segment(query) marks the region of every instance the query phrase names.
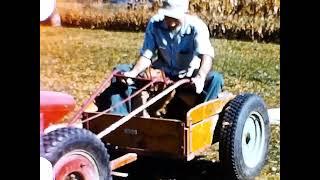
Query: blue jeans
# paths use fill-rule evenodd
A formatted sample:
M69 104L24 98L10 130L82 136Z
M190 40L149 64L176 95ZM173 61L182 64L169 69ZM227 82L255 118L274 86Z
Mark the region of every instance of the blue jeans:
M110 107L115 105L123 100L127 97L131 95L137 88L133 85L128 86L120 82L117 82L115 78L113 78L110 87L105 90L100 96L96 98L96 102L99 108L99 111L102 111ZM204 89L202 93L202 97L201 102L205 102L217 98L219 93L221 92L224 84L223 77L220 73L211 71L207 76L205 83ZM132 111L130 99L127 103L123 104L112 109L109 113L121 115L126 115ZM113 69L115 69L124 72L131 70L133 66L132 64L120 64Z
M208 73L205 84L203 92L202 92L205 98L204 98L203 102L204 102L217 98L219 93L221 92L224 85L223 75L217 72L212 71Z

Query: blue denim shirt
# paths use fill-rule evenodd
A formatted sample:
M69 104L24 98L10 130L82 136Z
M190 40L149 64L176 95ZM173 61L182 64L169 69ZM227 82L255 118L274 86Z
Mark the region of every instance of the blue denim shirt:
M201 61L199 57L200 54L205 54L214 57L214 50L210 42L208 29L205 23L197 17L192 15L186 15L180 26L176 31L170 32L167 28L164 22L164 17L159 14L157 14L152 17L148 23L145 34L143 46L140 51L140 55L152 60L153 67L161 69L170 76L178 76L181 78L185 76L190 76L194 70L199 68Z

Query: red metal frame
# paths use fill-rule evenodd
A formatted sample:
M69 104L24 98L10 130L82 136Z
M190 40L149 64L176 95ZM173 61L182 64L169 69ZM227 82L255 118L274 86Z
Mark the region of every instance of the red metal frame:
M139 94L144 90L151 86L152 85L157 81L157 79L153 79L153 80L133 94L120 102L109 108L96 115L86 119L80 122L83 122L81 123L87 122L104 114L121 105L122 104L126 103L128 101Z
M117 73L119 72L116 70L112 72L112 74L107 76L103 82L94 92L90 97L90 98L85 101L81 107L74 116L73 116L68 124L69 125L70 125L76 121L81 115L83 112L94 99L99 93L101 93L102 90L105 89L108 84L111 80L113 76Z
M154 83L158 82L162 82L166 84L166 85L170 83L170 80L166 78L162 75L162 79L160 78L155 78L151 79L139 77L134 78L132 79L141 80L149 82L136 92L122 101L98 114L94 116L81 121L81 123L87 122L104 114L119 106L120 105L125 103L134 97L141 93L141 92L149 87L154 85ZM105 89L107 84L110 82L113 77L124 78L129 78L118 72L120 71L113 71L111 75L106 78L100 86L101 87L98 87L90 97L90 98L86 100L81 109L79 109L68 124L70 125L76 121L81 115L88 106L94 99L94 98L98 96L101 91Z

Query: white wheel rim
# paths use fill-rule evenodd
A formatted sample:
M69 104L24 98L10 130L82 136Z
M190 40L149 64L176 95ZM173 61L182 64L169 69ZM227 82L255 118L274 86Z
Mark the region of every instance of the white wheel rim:
M78 150L74 150L66 154L60 158L53 168L53 169L57 174L56 170L57 170L56 168L60 169L62 167L60 166L64 164L64 161L68 161L68 158L75 155L77 156L84 157L93 167L93 172L89 174L86 175L90 177L89 179L96 180L100 179L99 178L99 171L97 165L95 161L88 152L82 151L84 150L76 149ZM77 174L81 174L83 173L80 171L71 171L67 174L61 175L63 176L67 176L63 179L66 180L72 179L79 180L86 180L87 178L82 177L82 175L78 178L74 177L71 176L77 176ZM89 164L85 164L83 165L87 165ZM71 167L70 167L71 169L73 168ZM67 168L69 169L68 166Z
M247 119L244 126L242 136L242 152L243 158L245 163L248 167L253 168L260 162L263 157L265 143L265 135L264 122L262 116L257 112L252 112Z

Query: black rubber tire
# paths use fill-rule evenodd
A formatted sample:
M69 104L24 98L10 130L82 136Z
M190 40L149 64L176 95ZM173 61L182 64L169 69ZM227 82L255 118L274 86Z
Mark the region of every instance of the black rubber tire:
M76 128L72 127L67 127L65 128L60 128L53 131L43 136L43 141L44 153L42 156L49 160L52 163L53 167L60 158L67 153L77 149L85 152L90 155L95 162L99 172L99 180L112 180L110 165L109 160L109 155L104 145L101 140L97 138L95 134L85 129Z
M270 137L270 127L268 114L266 106L262 98L256 95L252 94L242 94L237 96L229 102L224 110L222 120L222 125L220 130L219 149L219 157L224 174L227 179L246 180L253 179L260 174L262 169L265 164L267 157L269 147ZM242 135L245 123L247 119L252 112L256 112L260 114L263 120L264 126L265 134L264 138L265 142L262 148L262 152L261 157L259 161L254 167L248 167L245 163L244 158L242 152Z

